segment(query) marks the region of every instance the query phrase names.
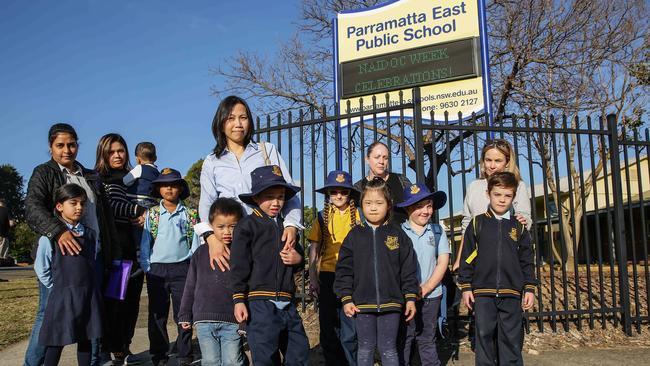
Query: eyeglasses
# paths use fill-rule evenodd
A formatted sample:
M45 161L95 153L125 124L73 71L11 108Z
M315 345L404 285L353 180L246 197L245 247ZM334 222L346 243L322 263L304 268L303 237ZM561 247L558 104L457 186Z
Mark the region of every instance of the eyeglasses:
M510 149L510 145L509 142L503 139L489 139L491 140L486 140L486 143L485 148L491 147L495 147L504 148Z

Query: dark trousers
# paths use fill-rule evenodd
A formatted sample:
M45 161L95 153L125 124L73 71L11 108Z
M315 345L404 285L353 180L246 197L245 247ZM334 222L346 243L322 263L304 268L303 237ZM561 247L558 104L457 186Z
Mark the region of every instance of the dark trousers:
M482 296L475 296L474 310L475 314L475 334L476 346L475 353L476 365L523 365L521 350L523 344L521 300L517 298L501 298Z
M105 298L105 302L111 313L108 315L111 326L107 328L106 343L110 352L125 352L129 349L134 333L139 311L141 293L144 281L144 275L140 273L141 274L129 279L126 295L124 300L118 300Z
M435 298L416 301L416 314L415 318L405 325L405 332L404 343L402 347L402 359L404 365L410 365L411 353L414 341L417 342L420 359L423 366L434 365L441 365L437 352L435 339L441 298L441 296Z
M333 291L333 286L335 274L332 272L320 272L319 277L320 286L319 303L320 344L322 349L325 360L325 364L329 366L343 365L347 365L345 354L340 339L340 321L339 316L342 308L341 303Z
M339 310L340 328L340 335L339 333L340 340L345 356L349 366L357 366L357 354L358 344L357 339L355 317L350 318L346 316L342 308Z
M284 353L284 366L308 365L309 349L309 342L300 317L293 302L283 309L278 309L270 300L253 300L248 303L249 319L247 325L247 335L249 348L252 356L252 364L256 366L265 365L280 365L276 356L278 350L282 348ZM280 345L280 340L285 331L286 347Z
M374 360L375 348L379 351L381 359L381 366L399 366L399 356L397 351L396 342L402 314L399 312L389 312L387 313L365 313L357 314L356 319L356 323L358 342L358 354L357 361L359 366L370 366L374 365Z
M152 263L150 271L146 274L149 304L148 333L150 344L150 352L154 365L163 360L168 359L169 341L167 330L167 325L170 301L170 296L173 309L173 318L177 325L178 335L176 342L176 346L179 361L187 362L192 359L191 339L192 331L183 329L178 323L178 314L187 274L189 267L189 260L178 263Z

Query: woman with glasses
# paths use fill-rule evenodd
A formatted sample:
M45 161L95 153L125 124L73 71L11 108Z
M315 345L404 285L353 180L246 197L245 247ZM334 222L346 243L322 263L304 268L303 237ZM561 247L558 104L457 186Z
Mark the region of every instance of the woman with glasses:
M516 163L514 150L506 140L500 139L488 140L482 151L479 163L481 173L480 178L470 183L468 187L464 202L463 218L461 226L463 235L473 217L485 213L489 205L489 199L487 195L487 178L493 174L499 172L509 172L514 174L517 178L519 182L518 188L513 203L513 213L519 222L526 225L529 230L532 223L530 199L526 183L521 180L521 175ZM460 265L460 255L457 255L454 263L452 267L452 271L456 271ZM463 246L462 240L457 253L461 253Z

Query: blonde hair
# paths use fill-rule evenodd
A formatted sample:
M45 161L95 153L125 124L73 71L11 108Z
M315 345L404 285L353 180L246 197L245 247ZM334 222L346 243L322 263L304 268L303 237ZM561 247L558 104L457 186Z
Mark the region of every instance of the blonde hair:
M484 161L486 153L490 150L495 149L506 157L506 166L504 171L511 173L516 177L517 181L521 180L521 177L519 169L516 163L516 158L514 150L508 141L501 139L496 139L492 140L488 140L482 150L480 159L479 163L480 169L480 177L486 179L487 179L487 175L485 169L485 165Z

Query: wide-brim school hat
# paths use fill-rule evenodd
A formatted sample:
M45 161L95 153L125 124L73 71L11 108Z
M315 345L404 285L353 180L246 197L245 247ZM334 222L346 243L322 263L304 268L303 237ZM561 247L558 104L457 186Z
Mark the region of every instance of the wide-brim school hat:
M182 187L182 191L179 197L182 200L186 200L190 195L190 191L189 187L187 183L183 178L180 172L174 169L170 168L164 168L159 176L155 180L151 182L151 196L157 198L162 198L159 191L158 186L164 183L179 183Z
M431 192L425 184L421 183L417 183L404 188L403 195L404 201L395 205L397 206L395 207L404 208L426 199L431 199L434 211L444 206L447 201L447 197L446 193L441 191Z
M329 190L333 188L339 188L346 189L350 190L350 195L358 204L360 193L356 187L352 183L352 178L350 174L344 171L340 170L334 170L329 173L326 179L325 185L320 188L315 190L316 192L327 195Z
M238 195L241 201L247 204L253 205L257 204L253 201L253 197L265 190L272 187L280 186L285 188L285 201L291 199L296 193L300 191L300 187L295 186L286 182L279 166L275 165L268 165L257 168L251 172L251 191L252 192Z

